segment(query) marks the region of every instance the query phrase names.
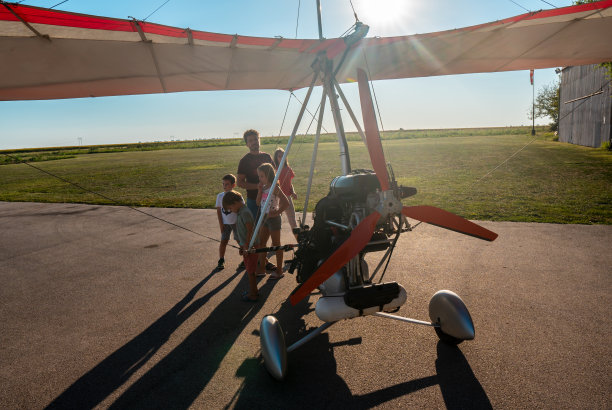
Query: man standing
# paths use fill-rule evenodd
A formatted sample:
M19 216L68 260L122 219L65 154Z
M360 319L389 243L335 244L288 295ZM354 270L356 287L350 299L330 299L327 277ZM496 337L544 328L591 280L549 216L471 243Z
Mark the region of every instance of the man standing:
M247 191L247 200L246 205L256 219L259 207L256 202L258 191L259 178L257 172L257 168L264 163L269 163L273 164L273 160L269 154L259 151L260 145L260 137L259 132L253 129L249 129L243 133L243 138L249 151L239 162L237 174L237 185Z

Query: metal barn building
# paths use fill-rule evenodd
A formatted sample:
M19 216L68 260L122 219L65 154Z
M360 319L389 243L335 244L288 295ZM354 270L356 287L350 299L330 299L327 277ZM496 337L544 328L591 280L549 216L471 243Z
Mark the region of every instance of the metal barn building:
M610 80L605 71L597 65L566 67L562 70L560 92L559 130L559 141L580 145L594 147L601 147L603 143L611 141L611 130L612 104Z

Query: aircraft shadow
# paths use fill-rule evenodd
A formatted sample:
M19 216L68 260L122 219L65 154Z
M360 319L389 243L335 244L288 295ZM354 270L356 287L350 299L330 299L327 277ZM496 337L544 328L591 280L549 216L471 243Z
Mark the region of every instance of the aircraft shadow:
M231 402L226 404L224 408L251 409L264 408L268 409L335 408L368 409L432 386L439 385L446 407L450 409L468 408L483 409L492 409L491 404L484 390L476 378L461 350L457 347L438 342L435 375L405 382L363 395L353 395L346 383L337 373L337 366L333 351L334 346L361 343L361 338L355 338L344 342L330 343L327 330L303 346L288 354L288 374L283 382L276 381L267 373L261 357L248 359L243 362L236 375L244 378L242 385ZM280 322L284 332L287 345L291 345L313 329L307 329L302 317L312 310L310 302L303 301L294 308L286 301L274 315Z
M437 347L436 371L439 384L447 409L463 409L467 408L476 409L493 409L488 397L482 386L474 374L467 360L459 348L455 346L451 346L439 341Z
M230 284L242 271L238 270L217 287L198 299L193 300L196 294L217 271L213 270L210 274L198 283L175 305L140 334L124 345L82 376L48 405L46 409L85 408L92 408L101 402L124 383L154 355L167 341L174 331L210 299L223 288Z
M447 409L493 409L489 398L474 374L461 350L456 346L451 346L439 341L437 345L436 375L413 380L360 396L355 396L355 408L370 408L428 387L439 385L440 390Z
M261 357L246 359L237 371L237 376L244 378L242 385L231 402L226 404L224 408L251 409L263 408L270 409L301 408L346 408L346 404L353 403L351 392L343 379L337 375L336 362L333 352L334 344L330 343L327 330L304 345L288 354L288 372L284 382L278 382L267 373ZM279 321L282 327L287 345L291 345L315 328L307 328L303 316L312 311L312 304L306 299L294 307L286 300L274 315ZM362 339L357 339L337 344L360 343ZM253 337L259 338L259 333L255 331Z
M202 392L210 381L239 336L257 314L277 282L268 280L259 288L260 300L256 303L248 303L240 301L241 292L248 288L246 275L244 275L233 293L214 309L207 318L178 345L136 381L111 404L110 408L121 409L187 409Z

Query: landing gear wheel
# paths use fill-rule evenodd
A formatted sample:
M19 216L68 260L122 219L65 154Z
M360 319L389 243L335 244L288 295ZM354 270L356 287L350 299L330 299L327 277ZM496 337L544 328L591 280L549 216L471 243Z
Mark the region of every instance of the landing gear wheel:
M475 335L474 325L468 310L465 304L457 294L447 290L442 290L435 293L430 301L429 308L429 315L432 322L439 326L434 329L440 340L450 345L456 345L460 343L464 340L470 340L474 339Z
M435 327L434 329L436 333L440 340L446 344L451 345L457 345L464 341L463 340L449 335L443 332L439 327Z
M287 372L287 349L285 344L284 335L279 321L273 315L267 315L262 320L260 327L260 340L264 365L271 376L278 380L283 380Z

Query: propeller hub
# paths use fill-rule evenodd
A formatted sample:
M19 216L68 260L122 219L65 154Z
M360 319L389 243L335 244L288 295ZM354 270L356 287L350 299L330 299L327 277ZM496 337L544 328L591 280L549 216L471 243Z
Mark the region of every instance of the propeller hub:
M380 191L380 200L376 210L380 213L382 218L392 215L396 215L401 213L402 209L402 204L400 200L396 198L392 190L385 191Z

